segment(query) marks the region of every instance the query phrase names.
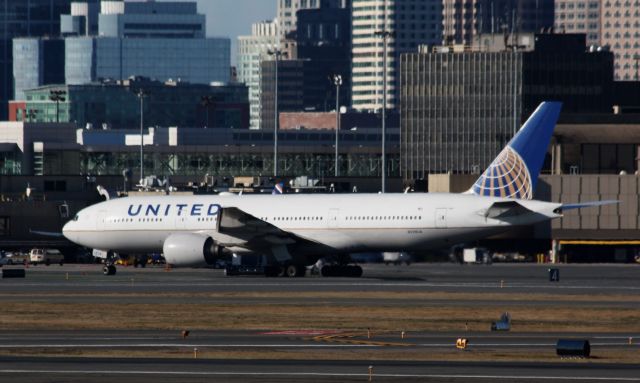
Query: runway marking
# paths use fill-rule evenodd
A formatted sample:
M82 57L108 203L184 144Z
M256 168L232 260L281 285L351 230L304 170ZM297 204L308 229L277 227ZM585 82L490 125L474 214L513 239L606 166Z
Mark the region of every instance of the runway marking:
M187 376L271 376L296 377L369 377L369 373L324 373L282 372L209 372L187 371L182 372L172 371L145 371L137 370L125 371L103 370L40 370L2 369L0 374L38 374L99 375L154 375ZM635 382L640 381L640 378L614 377L563 376L542 376L520 375L444 374L399 374L375 373L372 377L385 378L414 378L467 379L485 379L508 380L520 379L554 381L626 381Z
M491 282L483 283L419 283L413 282L409 283L359 282L348 283L342 282L335 283L331 282L321 283L312 282L308 283L299 283L294 282L286 283L201 283L194 282L176 283L168 282L166 283L154 282L136 281L136 287L217 287L221 286L226 287L232 286L237 287L387 287L441 287L464 288L494 288L502 290L525 288L529 288L553 290L623 290L640 291L640 286L573 285L573 286L564 285L532 284L520 284L511 282L501 287L499 282L495 283ZM83 283L69 282L61 283L57 282L45 283L22 283L18 286L25 287L78 286L91 287L122 286L122 283L131 283L127 278L126 280L108 281L97 283Z
M342 338L330 338L312 339L318 342L325 342L330 344L215 344L192 344L152 343L130 344L20 344L0 345L0 349L22 349L45 348L152 348L161 347L170 348L174 347L185 348L197 347L216 348L326 348L351 347L452 347L454 343L422 343L418 344L389 342L352 339L346 337ZM474 343L469 344L469 348L488 347L554 347L557 343ZM613 343L593 343L592 341L591 346L629 346L627 342ZM639 346L635 344L631 346Z
M327 335L322 335L311 338L313 340L317 342L323 342L354 345L364 345L380 347L401 347L414 346L414 344L406 343L389 342L381 341L375 341L367 339L354 339L357 338L366 337L367 333L358 332L350 333L346 332L342 333ZM378 336L382 333L378 332Z
M311 336L318 335L335 334L341 332L338 330L285 330L281 331L276 331L262 332L258 334L263 335L281 335L302 336Z
M163 343L121 344L22 344L0 345L0 349L40 348L135 348L180 347L191 348L196 347L219 348L326 348L349 347L380 347L372 342L372 344L363 343L343 344L339 345L329 344L242 344L181 344Z

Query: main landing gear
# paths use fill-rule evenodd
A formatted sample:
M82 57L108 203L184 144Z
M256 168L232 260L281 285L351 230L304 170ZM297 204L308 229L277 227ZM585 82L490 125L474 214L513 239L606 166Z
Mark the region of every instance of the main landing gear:
M321 268L320 272L323 277L351 277L358 278L362 276L363 272L362 266L354 265L326 265Z
M320 269L320 274L324 277L347 277L358 278L363 275L363 270L361 266L355 265L350 265L352 260L349 254L339 254L333 257L335 263L323 265Z
M265 267L264 273L266 277L278 277L280 276L293 278L300 277L304 277L306 274L306 268L304 265L288 264L283 265L270 265Z

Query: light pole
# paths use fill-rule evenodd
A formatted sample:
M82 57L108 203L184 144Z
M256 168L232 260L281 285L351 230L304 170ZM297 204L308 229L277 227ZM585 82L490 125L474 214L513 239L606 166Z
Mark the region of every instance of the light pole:
M56 104L56 122L59 123L59 102L63 102L67 99L64 96L66 95L66 91L62 90L51 90L50 93L49 98L50 100L55 102Z
M267 55L274 56L275 72L274 100L274 114L275 112L274 121L274 177L278 177L278 127L279 123L278 108L278 66L280 57L283 55L283 51L279 49L271 49L267 51Z
M382 117L382 154L381 165L382 183L381 192L386 193L386 118L387 96L387 78L388 42L389 38L393 36L392 32L386 30L386 4L385 5L385 29L375 32L375 36L380 36L383 40L383 94Z
M139 89L135 92L140 101L140 185L142 185L144 181L144 154L143 150L144 140L144 135L143 131L144 123L144 98L148 97L149 93L143 89Z
M333 81L336 87L336 122L335 145L335 177L339 177L339 143L340 121L340 108L339 104L340 88L343 82L341 75L333 75Z

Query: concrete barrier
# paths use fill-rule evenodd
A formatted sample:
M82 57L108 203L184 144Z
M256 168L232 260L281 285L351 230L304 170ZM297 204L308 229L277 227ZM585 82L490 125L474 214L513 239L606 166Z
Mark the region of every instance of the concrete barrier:
M556 350L558 356L565 357L575 357L588 358L590 355L590 344L588 340L575 340L561 339L557 341Z
M26 274L25 269L3 269L2 272L2 278L25 278Z

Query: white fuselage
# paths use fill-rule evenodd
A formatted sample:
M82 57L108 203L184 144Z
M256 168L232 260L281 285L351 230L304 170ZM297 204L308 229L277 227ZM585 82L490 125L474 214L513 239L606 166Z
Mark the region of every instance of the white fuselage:
M74 220L65 225L63 233L71 241L90 248L126 253L161 252L166 238L175 233L194 233L215 237L219 210L232 207L239 209L284 231L331 249L333 253L364 251L398 251L441 247L481 238L504 231L513 226L537 223L560 216L553 211L561 204L530 200L517 200L531 212L506 219L493 219L486 216L487 209L495 202L514 200L465 194L416 194L320 194L304 195L154 196L120 198L100 203L82 210Z

